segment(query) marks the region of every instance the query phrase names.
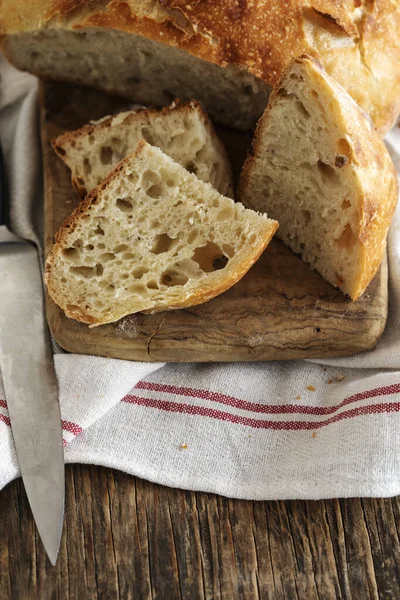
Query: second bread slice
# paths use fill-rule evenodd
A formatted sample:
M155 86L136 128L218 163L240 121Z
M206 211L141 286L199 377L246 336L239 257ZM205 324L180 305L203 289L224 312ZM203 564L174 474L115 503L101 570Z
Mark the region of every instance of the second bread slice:
M205 302L226 290L244 276L266 247L278 226L277 222L244 207L221 195L208 184L201 181L158 149L142 141L134 153L122 161L97 188L92 191L72 214L57 234L56 243L47 260L45 278L50 295L69 317L94 325L113 322L128 314L141 311L156 311L191 306Z
M224 147L217 135L207 115L197 102L191 101L184 104L176 102L161 110L143 110L126 112L91 123L77 130L68 132L56 138L53 142L54 149L71 170L72 182L82 198L104 179L109 172L116 166L118 162L134 151L139 141L143 139L152 145L158 147L169 156L188 170L196 174L200 179L213 185L220 193L233 198L233 189L231 167Z

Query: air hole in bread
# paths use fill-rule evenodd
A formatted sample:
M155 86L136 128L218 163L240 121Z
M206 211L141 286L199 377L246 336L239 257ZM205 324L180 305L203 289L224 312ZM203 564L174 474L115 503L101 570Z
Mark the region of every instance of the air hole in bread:
M336 181L338 176L337 175L334 169L329 165L320 160L319 159L317 165L321 174L327 181L331 182Z
M159 199L161 195L162 191L161 185L157 184L155 184L150 187L147 190L146 194L150 197L154 199Z
M249 239L248 237L250 243L253 244L257 241L257 235L254 233L252 233L249 237ZM244 235L245 238L245 234L241 234Z
M136 255L130 252L127 252L122 255L123 260L129 260L137 258Z
M143 139L149 143L149 144L154 145L154 138L152 134L148 128L144 127L145 128L142 128L141 132Z
M155 280L151 280L147 282L146 285L148 289L157 289L159 288L158 284Z
M152 186L155 185L160 184L160 178L158 174L153 171L149 170L146 170L142 175L141 180L141 184L142 188L146 191Z
M133 209L133 205L131 201L126 198L122 199L123 198L119 198L116 200L116 204L121 211L125 213L131 213Z
M61 147L60 146L56 146L56 150L61 156L65 156L66 155L66 151Z
M102 275L104 270L103 267L101 263L97 263L95 268L96 270L96 274L97 276L101 276Z
M345 166L349 161L349 160L346 156L337 154L335 158L335 165L337 168L341 168Z
M80 255L80 253L78 249L74 247L70 247L62 250L62 254L66 259L74 262L79 259Z
M341 138L336 141L336 150L339 155L344 155L347 159L351 160L352 155L352 151L349 143L345 138Z
M216 258L213 262L213 266L214 270L220 270L224 268L227 264L229 259L225 256L223 256Z
M305 225L309 224L309 223L311 220L311 215L309 211L307 210L302 210L301 213L302 219L303 217L304 223Z
M139 295L144 294L146 294L146 288L144 284L138 283L134 283L129 287L129 291L132 293Z
M188 172L191 173L197 174L197 169L193 162L188 162L185 167Z
M224 221L229 220L234 218L234 211L233 206L226 206L217 214L216 219L218 221Z
M215 270L214 263L217 259L221 259L224 257L223 252L219 246L213 242L209 242L202 247L196 248L192 256L192 260L195 261L203 272L207 273L211 272Z
M297 109L301 114L304 118L308 119L310 118L310 114L309 113L306 109L304 105L300 100L296 100L296 105Z
M173 246L176 240L170 237L167 233L157 235L154 239L154 241L150 251L154 254L159 254L164 253L170 250Z
M341 205L342 209L346 210L347 209L351 206L351 202L349 200L345 199L344 199Z
M186 284L189 279L185 274L174 269L168 269L162 273L161 278L161 283L167 287L178 286L182 286Z
M97 235L105 235L105 233L100 224L97 224L95 231L94 229L94 234Z
M115 259L115 254L111 252L107 252L102 254L101 254L99 258L104 263Z
M83 314L81 313L81 309L79 306L72 304L67 304L66 306L66 310L70 312L74 312L76 313Z
M72 245L73 247L78 248L82 248L83 244L83 240L79 238L72 243Z
M96 270L94 267L78 266L71 266L69 269L71 273L77 276L82 278L87 279L94 277L96 274Z
M92 251L94 249L94 245L92 244L87 244L85 247L86 250Z
M104 249L105 249L105 244L101 243L99 243L98 245L97 243L97 248L101 250Z
M235 253L235 251L232 245L228 244L224 244L222 247L222 248L224 255L229 257L230 259Z
M141 279L143 276L149 272L149 269L145 267L141 266L137 266L139 267L134 268L132 272L132 276L136 279Z
M86 157L83 162L83 170L85 175L87 175L91 173L92 169L89 159Z
M100 161L102 165L108 165L112 163L113 155L113 151L111 147L109 146L102 146L100 150Z
M118 244L113 250L114 254L115 253L123 252L129 249L129 246L126 244Z
M351 250L355 245L357 240L355 235L349 222L345 227L340 237L335 241L339 248L347 250Z

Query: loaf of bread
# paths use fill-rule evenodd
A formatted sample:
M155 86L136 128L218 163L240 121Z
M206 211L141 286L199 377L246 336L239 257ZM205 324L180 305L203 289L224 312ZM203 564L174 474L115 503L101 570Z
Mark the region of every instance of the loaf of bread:
M269 104L257 127L251 152L243 168L239 188L239 200L255 210L268 212L269 216L279 221L279 235L283 241L329 281L355 300L363 293L378 269L384 254L388 229L397 201L398 193L397 176L388 152L369 119L341 86L334 81L314 59L304 56L292 62L270 99Z
M205 302L226 290L243 277L268 244L278 226L276 222L224 197L208 184L201 181L157 148L141 140L134 153L123 159L101 184L86 197L58 232L55 245L46 262L45 280L51 297L65 312L67 316L91 325L98 325L115 321L128 314L140 311L157 311L191 306Z
M400 2L396 0L256 0L91 0L3 0L0 4L0 31L2 48L11 61L19 68L47 78L94 86L149 105L164 106L176 97L199 100L214 119L238 128L252 128L263 112L271 86L275 86L284 69L293 57L307 53L319 59L327 70L371 116L380 131L387 131L398 113L400 93Z
M203 181L208 182L224 196L233 197L233 186L231 169L226 152L205 112L197 102L192 101L185 104L175 102L170 106L162 110L142 110L122 113L85 126L76 131L68 132L56 138L53 142L54 149L71 170L73 183L79 194L83 197L102 181L118 162L134 151L139 141L143 139L152 145L156 146Z

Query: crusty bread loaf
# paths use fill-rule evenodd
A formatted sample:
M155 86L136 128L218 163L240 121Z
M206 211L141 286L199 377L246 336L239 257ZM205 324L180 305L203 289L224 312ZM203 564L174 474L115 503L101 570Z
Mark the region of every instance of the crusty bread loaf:
M56 138L53 142L53 146L58 155L62 158L71 170L73 184L82 197L100 183L118 162L134 151L138 143L142 139L159 148L174 160L198 176L201 180L209 183L223 195L233 197L232 173L226 152L205 112L197 102L192 101L183 105L177 102L162 110L141 110L122 113L85 126L76 131L68 132Z
M363 293L378 269L383 257L388 229L396 205L398 193L396 173L388 152L369 119L339 84L332 79L315 60L305 56L294 60L271 96L269 104L258 124L251 152L243 168L239 188L239 199L246 205L260 211L268 212L269 216L278 220L280 225L278 234L288 246L298 253L328 280L355 300Z
M391 126L399 109L400 87L400 2L396 0L271 0L267 1L241 0L102 0L87 1L77 0L3 0L0 4L0 32L3 50L16 66L44 77L94 86L151 105L167 105L174 97L198 99L214 119L238 128L252 128L263 111L270 86L275 86L283 71L293 57L306 53L318 58L327 70L371 116L376 126L383 132Z
M50 295L69 317L94 325L116 321L125 315L140 311L155 311L185 307L205 302L229 288L243 276L257 259L268 244L278 225L264 215L260 215L220 195L211 185L201 181L155 147L141 141L133 154L122 160L106 179L85 198L57 234L55 246L47 259L45 278Z

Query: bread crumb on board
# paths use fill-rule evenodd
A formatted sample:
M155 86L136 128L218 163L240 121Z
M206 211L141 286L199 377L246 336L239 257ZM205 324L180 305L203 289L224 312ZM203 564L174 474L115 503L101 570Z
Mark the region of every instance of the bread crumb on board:
M315 386L311 385L308 385L307 388L308 391L315 392L316 390Z
M332 384L334 381L331 377L327 382L327 384Z
M312 436L312 437L314 440L317 436L317 432L315 431L313 431Z
M189 449L188 448L188 444L184 442L183 441L180 445L180 449L183 450Z
M337 382L343 381L346 377L346 376L341 374L337 376L335 377L337 378L335 378Z
M301 398L301 396L300 395L296 395L296 400L300 400Z

